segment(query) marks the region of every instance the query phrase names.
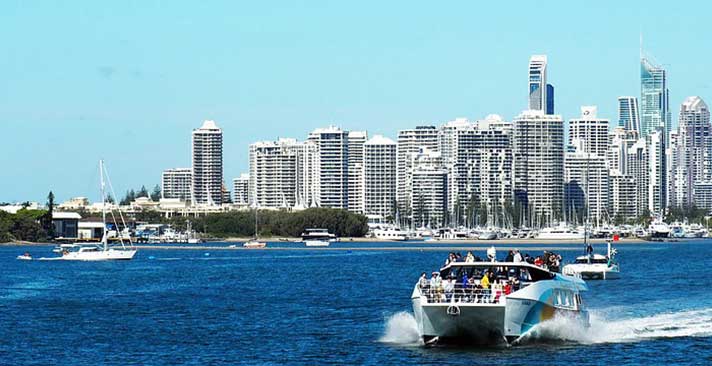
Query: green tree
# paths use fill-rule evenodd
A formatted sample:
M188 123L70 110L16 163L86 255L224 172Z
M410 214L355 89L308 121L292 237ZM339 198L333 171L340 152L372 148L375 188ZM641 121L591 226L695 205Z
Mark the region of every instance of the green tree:
M149 194L145 186L143 184L141 188L139 191L136 195L136 198L143 197L149 197Z
M55 231L53 223L53 214L55 203L55 197L52 191L50 191L47 198L47 207L48 209L43 222L43 228L47 233L47 237L51 240L53 240L55 236Z
M158 184L156 185L155 185L151 194L150 197L152 201L159 201L161 197L161 188Z

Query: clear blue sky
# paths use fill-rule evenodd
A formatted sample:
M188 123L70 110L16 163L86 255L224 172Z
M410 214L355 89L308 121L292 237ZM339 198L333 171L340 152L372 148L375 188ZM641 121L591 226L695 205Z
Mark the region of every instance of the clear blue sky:
M668 1L520 2L507 5L481 1L356 1L224 1L185 2L173 1L68 2L11 0L0 3L0 169L0 201L44 200L50 188L60 200L82 195L97 199L97 160L106 159L118 196L130 188L158 184L163 168L190 167L190 132L206 119L214 119L224 130L225 181L247 170L248 143L288 136L302 139L314 128L331 124L395 137L397 130L425 123L436 125L459 116L477 119L494 112L510 120L526 107L526 75L529 56L540 52L549 55L549 79L556 87L556 112L568 119L579 115L579 105L598 104L600 115L615 120L617 95L639 95L639 33L643 31L646 49L668 68L674 120L681 101L690 94L712 99L709 77L710 4L703 2L693 6Z

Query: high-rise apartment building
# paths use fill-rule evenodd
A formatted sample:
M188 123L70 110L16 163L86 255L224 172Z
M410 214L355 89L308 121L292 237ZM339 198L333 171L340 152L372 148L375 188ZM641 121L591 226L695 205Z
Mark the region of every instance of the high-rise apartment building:
M673 151L671 164L670 191L670 205L686 207L694 204L694 190L695 184L712 180L712 139L709 108L700 97L693 96L685 99L680 108L678 132L675 141L671 141L670 149Z
M222 205L223 169L223 133L213 120L206 120L200 128L192 130L192 178L193 204Z
M434 126L418 126L413 129L401 130L398 132L397 145L397 179L396 184L398 208L400 212L406 212L410 211L410 202L408 194L413 190L409 186L411 181L406 179L409 170L412 166L412 154L416 154L424 149L436 152L439 148L439 130Z
M367 140L368 136L366 131L350 131L348 134L348 210L357 213L364 213L364 145Z
M514 191L515 200L522 206L527 225L534 225L539 226L552 224L563 216L564 172L564 129L562 117L558 115L547 115L540 111L525 111L513 120L514 127L513 131Z
M648 145L645 139L641 138L634 142L628 149L626 156L627 160L626 165L626 175L634 179L636 186L636 216L641 216L645 211L650 212L648 207L649 201L649 192L650 188L649 183L650 179L649 170Z
M569 143L578 148L583 152L593 154L604 157L609 147L609 121L606 119L597 118L597 106L581 106L581 117L569 120Z
M390 217L395 219L396 189L396 142L380 135L376 135L364 144L364 213L368 215L377 215L384 219Z
M609 178L609 171L605 156L589 153L579 149L574 152L566 152L565 157L565 198L566 216L570 218L575 217L581 219L585 218L594 223L600 224L608 218L610 214L609 197L610 193Z
M610 170L610 185L611 219L620 223L636 219L637 217L637 185L635 179L616 170Z
M313 143L316 147L315 185L316 205L320 207L347 209L349 208L349 204L348 200L349 196L349 181L348 170L349 166L348 151L349 145L348 132L334 126L324 128L320 128L316 129L309 134L308 140Z
M233 203L240 205L247 205L249 202L249 186L250 178L249 173L243 173L238 177L233 179Z
M639 107L637 98L632 96L620 96L618 99L618 126L626 129L624 130L641 132Z
M444 225L448 211L447 201L448 185L448 171L444 167L441 154L437 151L433 151L423 148L418 152L410 154L410 165L406 175L409 190L406 195L409 201L408 206L412 208L410 212L410 218L413 224L418 227L439 227Z
M191 168L177 168L173 169L168 169L163 171L161 181L162 197L165 198L179 199L182 201L187 201L191 200L192 170Z
M249 181L249 191L248 200L250 204L264 208L282 208L307 207L313 199L314 162L316 153L316 146L310 142L301 142L294 139L280 139L276 141L257 142L250 145L249 156L250 166Z

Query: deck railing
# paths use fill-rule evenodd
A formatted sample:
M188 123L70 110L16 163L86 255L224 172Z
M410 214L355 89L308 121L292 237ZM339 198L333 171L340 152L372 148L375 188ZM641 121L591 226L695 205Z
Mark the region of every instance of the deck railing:
M435 287L429 285L419 286L421 295L426 297L428 303L449 303L453 302L458 303L493 303L495 304L500 303L507 294L504 287L496 284L491 285L487 288L476 285L458 283L451 287L442 285ZM528 285L525 283L518 286L512 286L509 291L510 293Z

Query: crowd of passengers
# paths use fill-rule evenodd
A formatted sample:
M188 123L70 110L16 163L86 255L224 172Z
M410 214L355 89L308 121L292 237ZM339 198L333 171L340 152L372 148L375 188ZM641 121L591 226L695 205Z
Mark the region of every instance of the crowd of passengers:
M520 289L532 280L527 268L499 266L494 266L487 269L466 267L452 268L449 275L444 278L437 272L433 272L428 280L426 272L421 273L418 285L422 293L426 295L429 302L459 302L482 303L499 303L502 297ZM524 262L548 269L553 272L560 272L561 255L546 251L543 256L531 257L528 253L523 255L516 249L509 251L503 262L520 263ZM462 262L466 263L483 262L483 259L468 252L464 257L459 253L449 253L445 267L454 262ZM487 250L487 262L497 262L496 249L492 247Z
M561 255L553 252L545 251L542 256L533 257L526 253L522 254L517 248L513 250L509 250L507 255L502 262L507 262L520 263L524 262L538 266L547 269L552 272L560 272L560 268L562 259ZM486 261L470 252L469 250L464 258L460 252L450 252L445 262L445 266L447 266L451 263L456 262L463 262L467 263L480 262ZM494 247L490 247L487 251L487 262L497 262L497 254Z

